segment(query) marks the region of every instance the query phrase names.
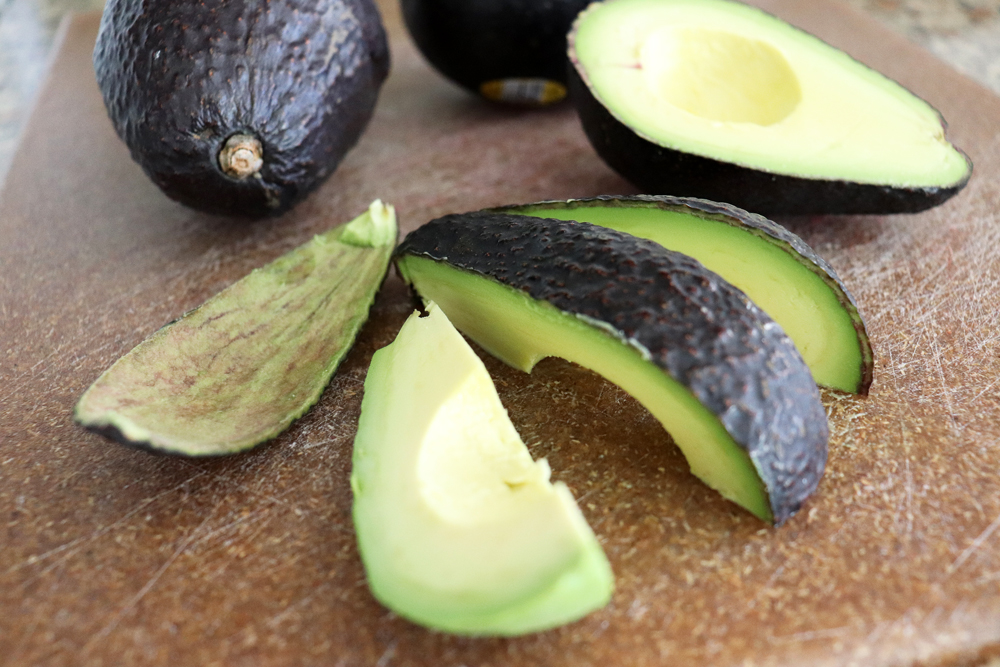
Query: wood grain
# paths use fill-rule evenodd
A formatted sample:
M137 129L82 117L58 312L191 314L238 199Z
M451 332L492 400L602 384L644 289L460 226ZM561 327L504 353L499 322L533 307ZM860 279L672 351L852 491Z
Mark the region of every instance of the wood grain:
M536 456L547 456L556 477L569 483L609 555L618 583L609 607L561 630L510 640L456 638L424 630L395 617L371 599L357 555L350 517L350 453L366 367L374 350L391 341L411 307L397 278L388 281L363 332L316 408L273 443L243 455L217 460L162 458L105 441L71 423L72 404L100 372L144 337L241 276L332 225L349 220L378 196L397 205L405 232L439 214L541 199L633 191L593 154L570 108L530 111L490 107L453 87L424 65L401 28L394 4L385 4L395 63L368 133L326 185L289 216L270 222L228 221L201 216L165 199L133 163L107 122L89 62L98 18L80 16L69 25L0 199L0 665L330 665L426 666L575 665L864 666L969 664L1000 652L1000 264L1000 100L851 9L825 0L771 0L760 4L903 82L944 112L953 139L977 164L971 184L961 195L940 208L913 216L784 219L838 269L868 319L878 361L872 394L866 399L826 394L833 436L828 474L805 510L778 531L769 528L698 484L659 425L623 392L578 368L548 359L530 377L486 359L515 424Z

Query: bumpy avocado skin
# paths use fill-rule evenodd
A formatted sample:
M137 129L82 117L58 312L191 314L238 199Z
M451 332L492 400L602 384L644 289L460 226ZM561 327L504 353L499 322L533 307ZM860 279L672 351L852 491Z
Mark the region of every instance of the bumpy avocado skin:
M280 214L293 206L330 175L364 130L375 105L380 86L389 71L389 53L384 30L373 0L177 0L109 0L104 12L94 54L95 71L112 123L137 162L169 197L205 212L256 217ZM245 133L260 140L263 163L258 172L241 180L225 174L219 164L219 153L229 137Z
M484 212L442 216L409 234L395 252L397 258L406 254L424 257L497 281L566 312L609 325L625 343L648 351L651 361L686 388L717 417L738 446L749 454L769 495L774 523L778 526L797 511L819 483L827 458L828 425L815 382L795 347L782 329L747 299L744 294L688 256L667 250L658 244L591 224Z
M862 357L859 382L854 392L861 395L867 395L873 380L874 354L863 317L852 294L831 265L814 251L802 238L772 220L730 204L692 197L677 197L666 195L602 195L597 197L568 200L554 200L486 209L495 213L516 213L523 210L569 210L591 206L626 209L631 208L653 208L690 214L700 218L713 220L743 229L786 249L788 253L823 279L837 295L842 307L849 313L857 335Z
M484 82L509 78L541 78L565 84L567 71L566 36L576 15L592 0L400 0L406 26L421 52L436 69L462 86L477 93Z
M577 110L584 130L594 149L609 166L645 193L684 196L726 201L739 207L765 215L866 214L915 213L941 204L963 189L971 176L971 163L964 179L947 187L899 187L861 183L843 180L827 180L778 174L664 147L644 138L613 116L592 93L575 67L570 66L568 83L569 97Z

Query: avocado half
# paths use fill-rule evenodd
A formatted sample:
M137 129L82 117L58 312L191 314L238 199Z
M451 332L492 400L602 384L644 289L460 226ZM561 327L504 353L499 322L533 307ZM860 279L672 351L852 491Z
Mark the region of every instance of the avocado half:
M396 251L395 262L402 277L422 298L436 302L461 331L506 363L528 372L545 356L558 356L593 370L628 391L661 422L684 453L693 473L721 494L766 521L781 524L796 512L817 486L826 462L828 425L817 387L803 360L783 330L742 293L694 260L650 241L586 223L482 212L441 217L410 233Z
M565 201L549 201L491 209L495 212L589 222L654 241L667 248L691 256L747 295L759 307L782 326L799 350L818 384L847 392L867 395L873 376L873 352L862 317L850 292L830 265L799 237L773 221L731 205L699 199L664 196L605 196Z
M161 328L109 367L86 391L75 406L74 417L79 424L122 443L160 453L193 456L217 456L244 451L278 435L316 403L368 317L369 310L384 279L398 234L394 208L377 200L364 213L348 223L316 237L265 266L254 271L177 320Z
M546 105L565 99L567 75L566 35L575 17L591 0L428 0L400 0L403 16L409 32L424 57L440 72L463 87L492 101L531 105Z
M916 212L940 204L962 189L971 175L971 161L946 140L943 119L935 109L893 81L868 68L828 44L756 8L727 0L609 0L592 5L578 16L569 36L570 92L587 135L597 152L616 171L647 193L681 195L724 201L763 214L862 213Z
M613 574L602 550L564 482L550 483L546 460L533 461L502 405L486 368L439 308L428 302L426 315L411 314L393 343L375 353L366 379L360 419L354 446L351 484L354 496L353 515L360 553L372 593L386 606L413 622L454 633L482 635L515 635L543 630L577 619L609 602L613 588Z
M372 114L381 85L389 71L389 54L385 33L374 0L272 0L266 3L238 0L110 0L105 7L94 53L95 72L111 121L143 170L168 196L188 206L211 213L258 217L281 214L292 207L333 173L343 156L358 140Z

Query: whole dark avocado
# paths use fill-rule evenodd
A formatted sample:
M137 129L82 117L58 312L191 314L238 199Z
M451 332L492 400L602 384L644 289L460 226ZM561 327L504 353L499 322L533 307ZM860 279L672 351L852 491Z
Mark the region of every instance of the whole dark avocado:
M493 101L543 106L565 98L567 69L566 36L576 15L592 0L400 0L406 26L421 52L437 70L460 85Z
M382 21L372 0L108 0L93 55L97 79L113 125L145 172L168 196L188 206L211 213L256 217L282 214L326 179L361 135L371 117L381 84L389 72L389 53Z
M395 251L395 263L403 278L424 299L436 302L459 329L487 351L528 372L541 357L558 356L600 373L633 395L665 426L689 461L694 475L763 519L780 525L797 511L819 483L827 459L828 424L816 383L785 331L737 289L692 258L645 239L588 223L488 212L439 217L410 233Z

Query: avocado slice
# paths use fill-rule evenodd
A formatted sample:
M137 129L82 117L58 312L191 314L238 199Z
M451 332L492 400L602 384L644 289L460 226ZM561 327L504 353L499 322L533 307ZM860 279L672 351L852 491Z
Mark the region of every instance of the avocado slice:
M483 212L440 217L409 234L396 251L395 262L401 275L423 299L436 302L460 330L507 364L529 372L542 357L558 356L595 371L631 394L663 424L685 455L693 473L711 487L764 520L780 524L794 514L819 483L827 456L828 424L815 382L787 334L742 293L692 259L644 239L585 223Z
M396 613L417 623L453 633L484 635L517 635L551 628L577 619L609 602L613 588L613 575L602 550L564 482L551 483L547 461L533 461L503 407L485 366L436 305L428 302L425 317L415 312L405 323L394 342L375 353L369 369L354 448L351 484L354 495L353 515L359 549L373 595Z
M315 238L245 277L174 322L157 331L106 370L85 392L75 407L75 419L79 424L123 443L163 453L197 456L223 455L243 451L278 435L316 402L368 317L369 309L384 278L397 234L394 208L376 200L359 218Z
M873 379L873 353L864 322L853 298L832 267L798 236L770 220L731 205L698 199L663 196L604 196L588 199L543 202L490 209L494 212L588 222L649 239L669 249L689 255L745 293L751 300L782 326L798 348L818 384L851 393L866 394Z
M440 72L463 87L491 101L542 106L558 102L566 97L567 66L566 35L576 15L589 4L590 0L481 0L401 0L401 8L408 31L424 57Z
M826 43L756 8L727 0L610 0L592 5L579 15L569 36L570 93L592 146L611 167L647 193L692 196L727 202L758 213L777 214L916 212L939 204L963 189L971 174L971 161L946 140L943 121L936 110L895 82L866 67Z
M172 199L208 213L257 217L278 215L288 210L325 180L357 141L371 117L381 85L389 71L389 53L385 32L374 0L272 0L265 2L214 0L109 0L105 7L94 52L94 67L112 124L146 174Z

